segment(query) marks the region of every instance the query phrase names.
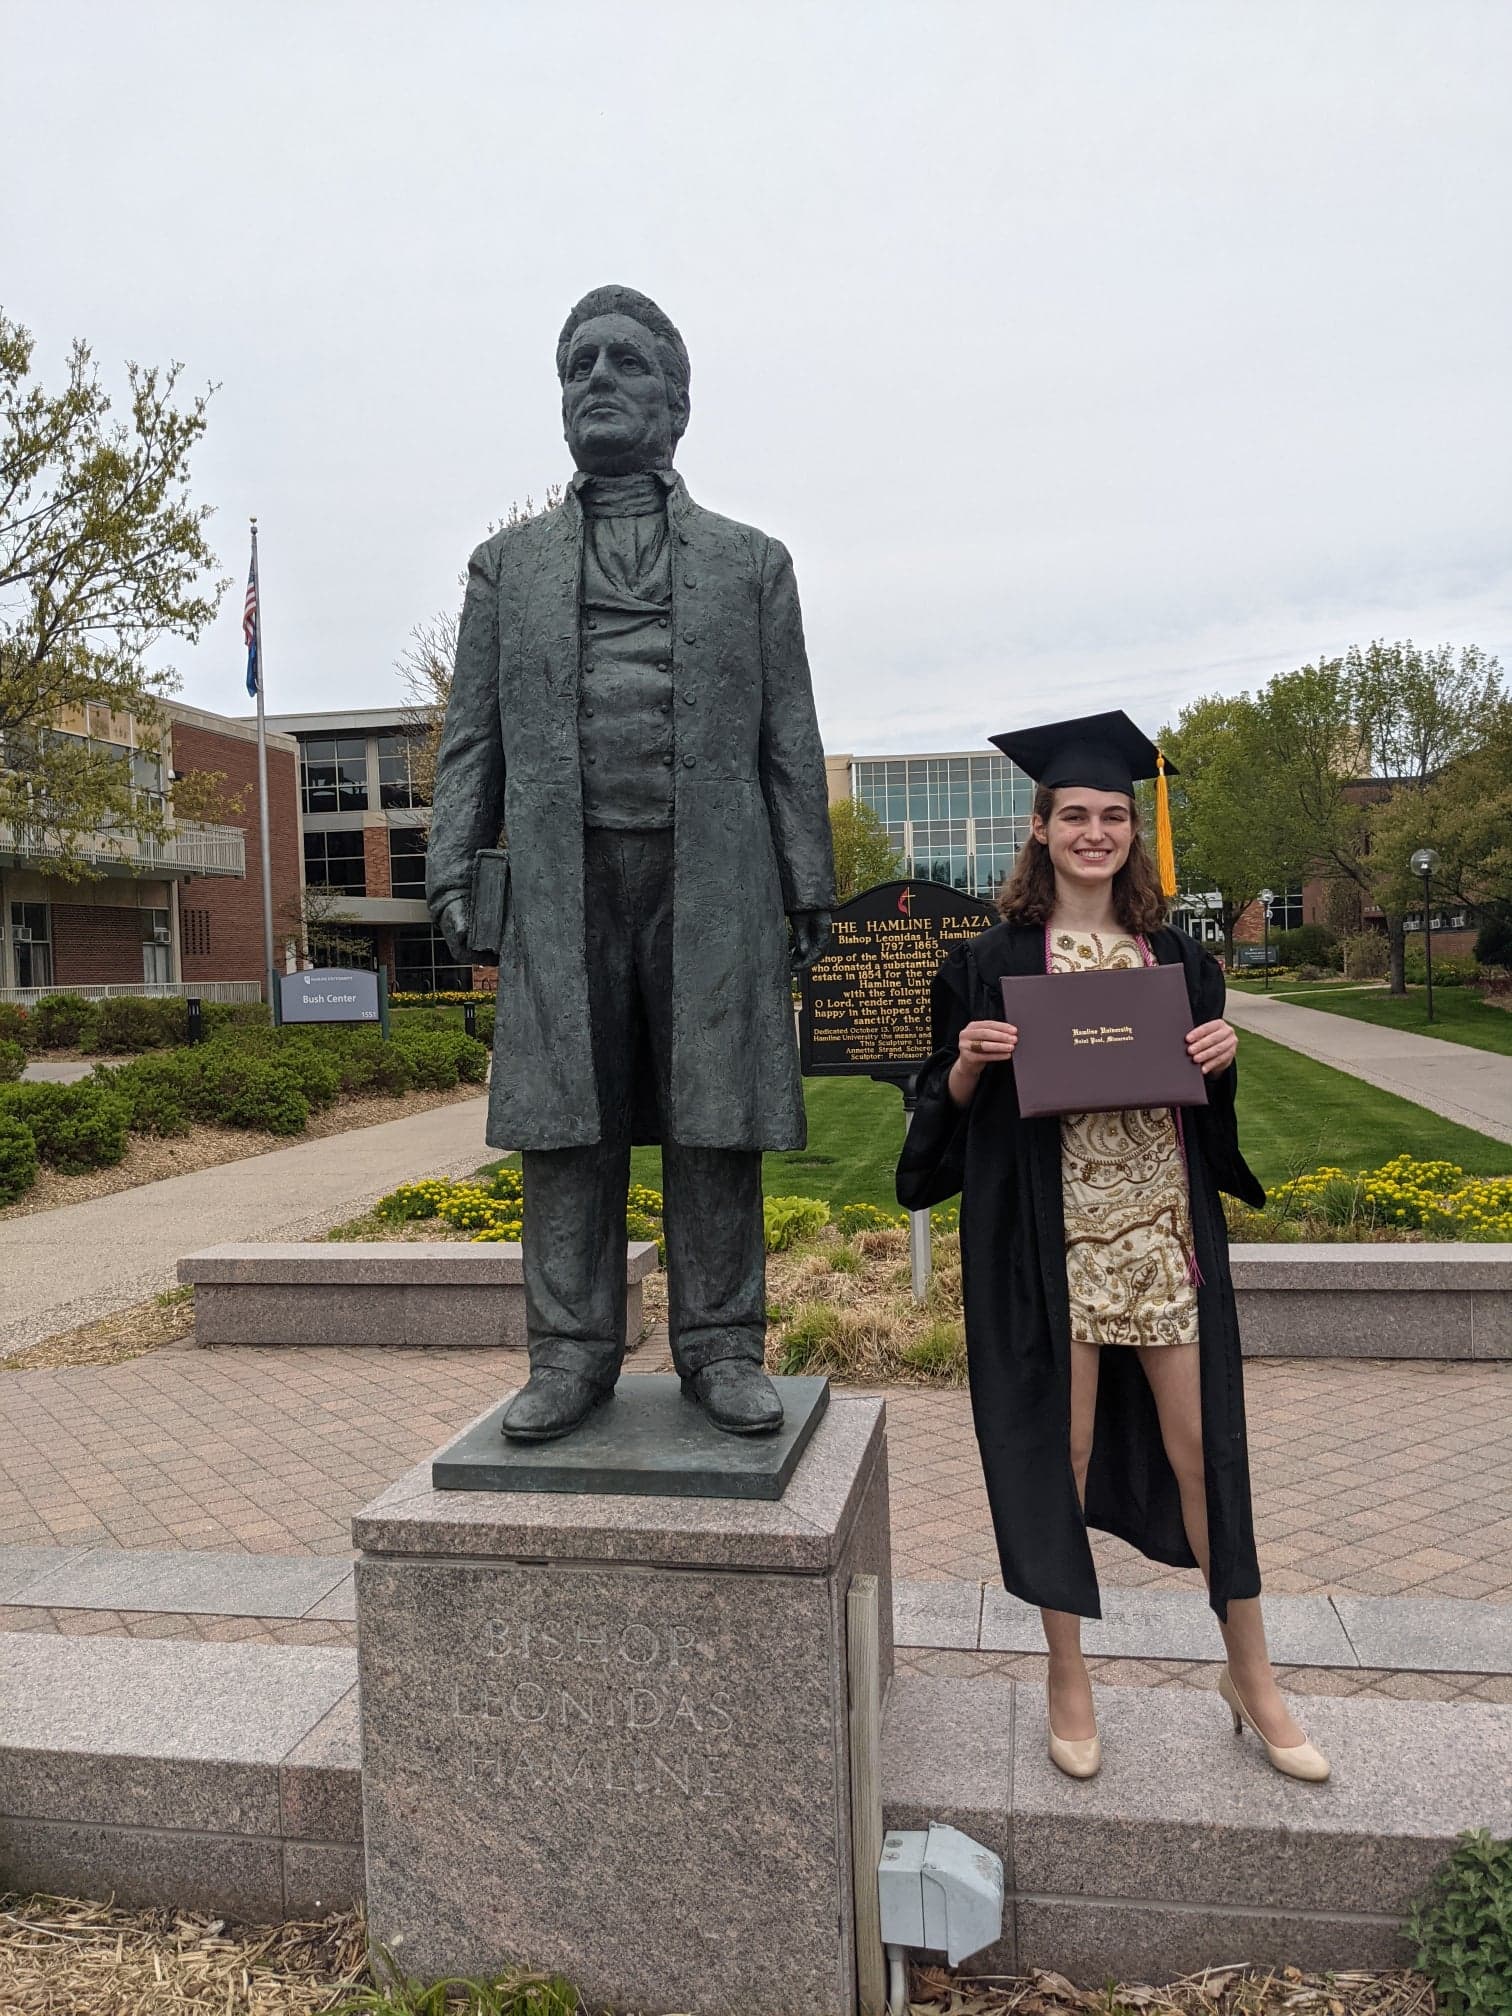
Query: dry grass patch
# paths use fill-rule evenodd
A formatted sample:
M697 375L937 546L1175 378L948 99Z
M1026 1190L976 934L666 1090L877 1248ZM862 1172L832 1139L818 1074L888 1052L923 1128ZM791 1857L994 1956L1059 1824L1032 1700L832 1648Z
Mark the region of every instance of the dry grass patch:
M1433 2016L1436 2005L1432 1987L1423 1976L1408 1972L1375 1973L1359 1971L1307 1975L1294 1967L1252 1972L1240 1967L1205 1970L1162 1987L1131 1985L1082 1990L1055 1973L1038 1972L1028 1977L979 1982L954 1978L945 1968L926 1966L913 1968L909 2008L912 2016L1284 2016L1402 2016Z
M222 1920L160 1910L122 1912L107 1905L55 1898L0 1896L0 2011L12 2016L212 2016L322 2016L348 1997L367 1976L365 1926L357 1913L311 1923L229 1930Z
M784 1374L823 1373L854 1384L902 1383L956 1386L964 1385L966 1368L958 1233L938 1232L933 1239L934 1270L925 1303L915 1303L912 1295L907 1231L893 1228L866 1229L847 1238L832 1226L794 1251L768 1256L768 1370Z
M112 1366L181 1341L192 1333L194 1319L193 1288L188 1285L161 1293L151 1299L52 1336L21 1351L0 1358L0 1372Z

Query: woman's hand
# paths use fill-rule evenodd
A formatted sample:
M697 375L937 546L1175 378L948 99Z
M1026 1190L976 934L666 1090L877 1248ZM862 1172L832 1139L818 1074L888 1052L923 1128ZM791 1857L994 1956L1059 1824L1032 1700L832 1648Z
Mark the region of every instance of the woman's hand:
M973 1096L982 1072L989 1064L1005 1062L1012 1057L1018 1038L1017 1027L995 1019L970 1022L963 1028L958 1039L958 1057L949 1075L949 1089L952 1099L959 1105L968 1104Z
M1186 1039L1189 1054L1205 1076L1226 1070L1232 1063L1237 1052L1238 1040L1235 1030L1220 1018L1191 1029Z

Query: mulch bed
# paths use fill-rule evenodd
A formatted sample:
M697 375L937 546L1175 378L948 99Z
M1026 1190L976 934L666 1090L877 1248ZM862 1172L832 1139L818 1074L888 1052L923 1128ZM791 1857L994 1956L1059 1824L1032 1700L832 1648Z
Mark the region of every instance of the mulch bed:
M107 1905L46 1897L0 1897L0 2010L7 2016L273 2016L323 2016L368 1983L365 1926L360 1913L270 1928L244 1928L186 1913L117 1910ZM909 2008L917 2016L1432 2016L1436 2003L1429 1983L1418 1974L1343 1972L1319 1977L1294 1969L1252 1974L1236 1967L1190 1976L1165 1987L1131 1986L1081 1990L1055 1973L989 1982L959 1981L942 1967L915 1967ZM460 2016L477 2005L465 1997L452 2005Z
M255 1131L196 1126L183 1136L164 1138L131 1134L123 1161L115 1166L67 1176L43 1167L33 1188L11 1205L0 1208L0 1222L120 1192L175 1175L197 1171L429 1111L439 1107L483 1096L484 1088L472 1084L439 1090L422 1090L403 1095L376 1095L344 1098L328 1110L312 1113L303 1134L284 1136Z

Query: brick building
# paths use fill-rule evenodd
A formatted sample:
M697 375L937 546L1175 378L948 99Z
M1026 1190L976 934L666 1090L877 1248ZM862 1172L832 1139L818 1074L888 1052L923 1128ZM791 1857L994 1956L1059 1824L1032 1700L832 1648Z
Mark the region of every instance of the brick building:
M87 847L93 874L68 882L50 869L45 837L16 826L0 828L0 997L25 1000L50 991L208 992L256 997L262 989L263 950L255 727L169 701L150 732L126 715L95 707L64 720L58 729L108 747L130 766L135 787L169 813L169 829L161 841L134 840L103 830ZM301 893L297 747L285 737L268 736L268 763L276 958L291 962ZM173 784L191 773L221 773L223 794L243 802L213 825L172 819Z
M319 958L322 920L336 944L337 963L381 966L396 990L428 992L496 986L496 968L457 966L431 921L424 894L429 803L411 760L417 734L411 712L400 704L389 708L269 716L269 727L292 739L298 747L304 882L310 907L312 953Z

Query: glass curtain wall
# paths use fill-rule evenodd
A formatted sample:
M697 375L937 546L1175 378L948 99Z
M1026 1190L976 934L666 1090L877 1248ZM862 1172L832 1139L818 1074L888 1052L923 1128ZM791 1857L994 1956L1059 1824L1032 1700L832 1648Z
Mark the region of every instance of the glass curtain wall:
M854 795L875 811L903 856L907 875L936 881L989 900L1027 837L1033 782L1003 755L972 754L857 760L853 765Z

